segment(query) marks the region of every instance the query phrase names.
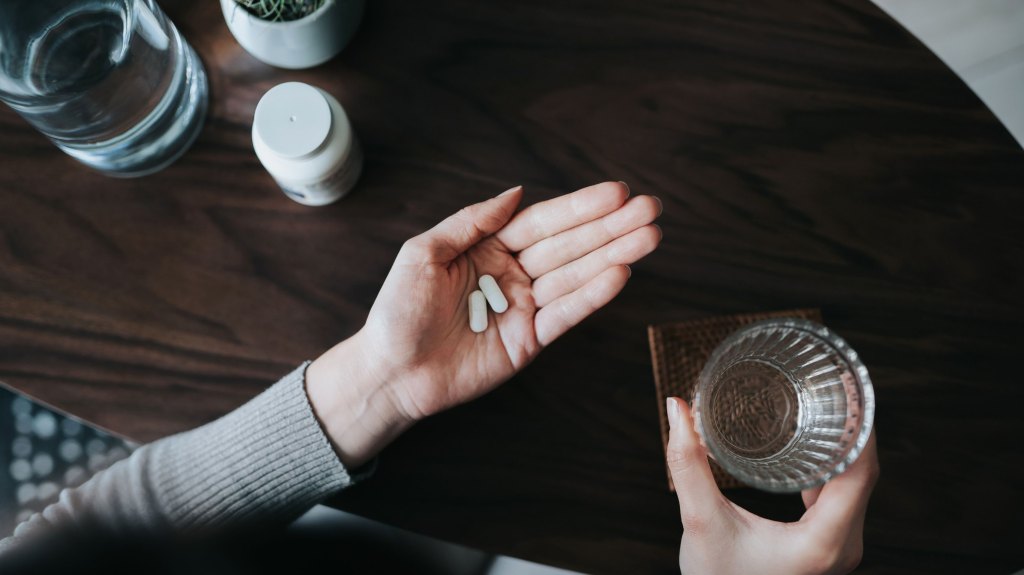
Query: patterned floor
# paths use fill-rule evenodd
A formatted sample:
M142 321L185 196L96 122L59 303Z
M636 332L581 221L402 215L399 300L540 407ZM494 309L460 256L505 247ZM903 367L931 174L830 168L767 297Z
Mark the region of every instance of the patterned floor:
M80 421L49 409L5 387L0 386L0 539L12 533L16 524L56 500L60 491L66 487L79 485L96 472L127 456L133 448L130 444Z

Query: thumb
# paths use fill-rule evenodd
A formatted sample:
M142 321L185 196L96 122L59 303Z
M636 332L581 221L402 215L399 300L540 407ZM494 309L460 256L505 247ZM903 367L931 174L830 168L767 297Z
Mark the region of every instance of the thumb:
M682 522L685 530L699 530L713 522L722 511L724 497L715 482L705 452L694 429L690 410L686 403L679 398L669 397L667 401L667 409L670 428L669 441L666 450L667 462L679 501Z
M486 237L498 231L511 219L522 198L523 186L517 186L491 199L462 209L426 232L409 241L426 250L425 256L433 262L449 262Z

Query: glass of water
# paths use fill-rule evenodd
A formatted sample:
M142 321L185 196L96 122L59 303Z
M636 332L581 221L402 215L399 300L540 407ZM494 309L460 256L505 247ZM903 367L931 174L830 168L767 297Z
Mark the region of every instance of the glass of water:
M868 440L874 417L874 393L867 370L854 350L841 338L824 326L809 321L793 319L777 319L754 323L734 333L715 349L699 378L694 397L695 424L711 455L727 472L748 485L772 492L795 492L822 484L843 471L856 460Z
M153 0L4 0L0 5L0 98L68 154L83 163L109 175L125 177L145 175L162 169L183 154L200 132L207 108L207 78L199 58Z

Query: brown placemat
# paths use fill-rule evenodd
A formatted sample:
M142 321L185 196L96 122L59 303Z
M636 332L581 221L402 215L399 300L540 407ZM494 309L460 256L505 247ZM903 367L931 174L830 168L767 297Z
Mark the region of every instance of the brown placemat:
M785 311L744 314L706 318L676 323L648 326L648 333L653 365L663 446L667 446L669 430L666 411L666 397L680 397L690 403L698 377L713 350L729 335L741 327L759 320L784 317L792 317L822 322L821 312L817 309L798 309ZM719 488L726 489L745 486L728 474L714 462L710 461L712 471ZM670 474L668 480L670 490L675 491Z

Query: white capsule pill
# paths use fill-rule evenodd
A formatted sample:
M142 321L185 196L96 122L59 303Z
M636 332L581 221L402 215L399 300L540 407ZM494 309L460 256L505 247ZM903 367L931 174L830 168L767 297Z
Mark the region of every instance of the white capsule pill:
M491 308L497 313L504 313L508 308L508 302L496 281L491 275L484 275L479 278L479 286Z
M473 332L479 333L485 331L488 325L487 312L487 304L483 291L476 290L471 293L469 299L469 317L470 327Z

